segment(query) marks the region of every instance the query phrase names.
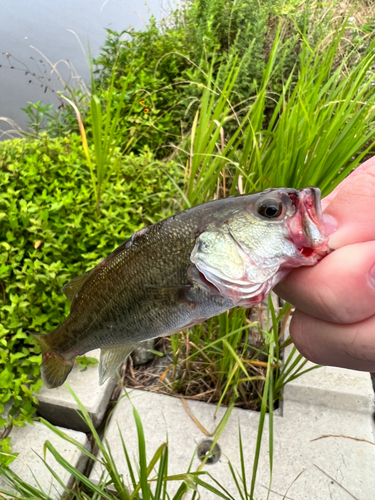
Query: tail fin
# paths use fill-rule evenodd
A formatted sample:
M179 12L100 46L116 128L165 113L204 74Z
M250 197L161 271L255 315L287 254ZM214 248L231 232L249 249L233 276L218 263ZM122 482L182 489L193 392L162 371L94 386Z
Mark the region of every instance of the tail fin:
M48 344L46 340L47 335L33 333L33 336L40 348L42 353L42 360L41 373L44 384L49 388L55 388L63 384L74 365L74 360L67 360L55 352L53 350Z

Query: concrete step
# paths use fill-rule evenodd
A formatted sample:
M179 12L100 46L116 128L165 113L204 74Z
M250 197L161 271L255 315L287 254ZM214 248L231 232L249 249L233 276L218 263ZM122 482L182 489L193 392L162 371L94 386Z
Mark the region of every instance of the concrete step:
M22 480L35 487L39 487L47 494L53 498L59 499L65 494L64 489L56 480L43 462L44 452L44 443L48 440L67 461L82 472L87 462L87 457L72 444L59 437L40 422L35 422L34 425L29 424L24 427L17 427L12 429L11 435L12 452L19 453L18 457L10 464L10 469L23 479ZM58 464L50 452L47 450L45 459L47 463L56 473L64 485L68 488L72 487L74 479L62 466ZM77 441L87 449L89 449L89 443L85 434L80 432L68 429L61 428L59 429ZM2 476L0 476L0 488L8 491L12 491Z
M98 365L88 367L83 372L81 367L76 365L68 377L67 382L87 410L96 428L101 424L114 388L118 380L117 376L109 379L100 387L99 384ZM56 425L84 432L89 430L77 412L78 406L74 399L64 385L55 389L48 389L44 386L41 388L37 397L39 403L38 408L38 413L50 422ZM94 357L99 360L100 350L97 350L87 353L87 356Z

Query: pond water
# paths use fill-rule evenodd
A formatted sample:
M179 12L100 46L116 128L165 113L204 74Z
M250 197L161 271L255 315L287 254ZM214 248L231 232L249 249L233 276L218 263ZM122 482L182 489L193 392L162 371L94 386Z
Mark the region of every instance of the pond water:
M165 17L170 9L171 3L167 0L147 0L147 6L144 1L130 0L35 0L1 0L0 13L0 116L12 119L22 128L26 128L27 117L21 108L26 107L28 102L42 101L47 104L60 104L55 92L62 89L62 85L55 74L52 75L48 61L54 64L59 61L58 68L63 78L73 83L72 67L83 81L88 82L90 78L90 72L87 55L89 45L93 57L97 56L106 36L105 27L119 32L132 26L137 30L145 27L151 14L158 19ZM2 131L10 129L10 125L0 120L0 136ZM70 69L66 66L65 60L69 61ZM2 134L2 139L8 138Z

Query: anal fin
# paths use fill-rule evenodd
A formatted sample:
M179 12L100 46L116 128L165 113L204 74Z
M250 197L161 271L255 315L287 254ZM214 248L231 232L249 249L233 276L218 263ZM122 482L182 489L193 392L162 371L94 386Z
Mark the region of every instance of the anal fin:
M125 360L130 353L140 344L135 343L133 344L128 344L116 347L106 348L101 348L99 367L99 384L101 385L109 378L114 375L117 369Z

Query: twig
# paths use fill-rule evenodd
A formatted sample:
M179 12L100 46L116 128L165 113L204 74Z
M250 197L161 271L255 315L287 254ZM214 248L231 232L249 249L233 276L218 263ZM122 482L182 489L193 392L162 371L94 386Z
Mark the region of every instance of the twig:
M266 362L254 360L244 360L243 358L242 363L246 364L247 363L252 365L255 366L267 367L268 365L268 363ZM271 366L274 369L278 369L282 366L281 362L277 363L272 363Z
M292 311L292 310L291 306L290 308L286 314L285 315L282 322L280 329L279 337L278 338L279 340L283 338L288 322L290 316Z
M356 497L336 480L331 476L315 464L313 464L313 465L335 483L339 486L350 495L353 499L358 500L360 500Z
M355 441L369 443L367 444L375 445L375 443L365 439L361 438L357 438L349 436L343 435L338 435L331 434L327 435L323 435L317 438L315 438L309 441L311 442L326 438L334 437L335 438L343 438L350 439Z
M290 500L294 500L291 497L287 496L285 495L287 494L283 494L271 489L268 489L270 488L264 485L260 485L264 488L277 495L283 497L283 500L285 499Z
M213 433L209 433L200 423L197 419L191 412L184 398L182 397L180 398L185 409L185 410L189 416L194 422L197 426L206 436L211 437L213 436Z
M2 289L3 293L3 304L5 304L6 298L5 288L2 282L0 280L0 285Z

